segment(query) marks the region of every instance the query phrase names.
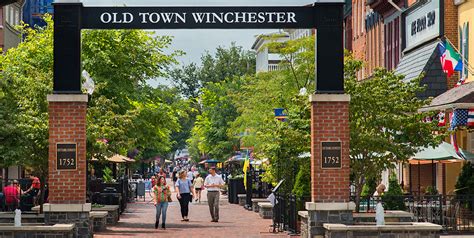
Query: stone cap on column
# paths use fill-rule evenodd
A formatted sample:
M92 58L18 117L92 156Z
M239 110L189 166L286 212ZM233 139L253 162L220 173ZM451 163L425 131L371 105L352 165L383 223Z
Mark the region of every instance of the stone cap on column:
M354 202L323 202L319 203L315 202L308 202L304 205L308 211L340 211L355 210L355 206L356 207Z
M309 97L310 102L349 102L350 100L350 95L348 94L311 94Z
M43 205L43 211L46 212L90 212L92 207L91 208L91 203L79 204L51 204L47 203Z
M88 102L88 95L86 94L49 94L51 95L47 95L47 101L50 102Z

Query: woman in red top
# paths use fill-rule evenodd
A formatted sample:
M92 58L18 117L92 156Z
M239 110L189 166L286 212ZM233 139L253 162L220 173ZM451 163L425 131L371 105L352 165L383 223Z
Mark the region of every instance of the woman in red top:
M153 196L154 204L156 208L156 214L155 229L159 228L158 227L159 222L160 218L160 215L162 215L162 228L165 229L166 218L166 214L168 206L168 202L170 201L171 196L171 192L170 187L166 185L166 181L165 177L159 177L157 181L157 184L153 187L152 192L153 190Z

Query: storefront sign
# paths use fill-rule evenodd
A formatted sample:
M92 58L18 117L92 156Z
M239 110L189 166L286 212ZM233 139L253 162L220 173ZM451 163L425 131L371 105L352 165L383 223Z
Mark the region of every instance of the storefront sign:
M262 28L270 27L291 28L311 28L315 26L315 12L314 8L308 7L145 7L88 7L83 9L82 15L83 23L83 28L103 29L130 28L144 29L203 28L221 28L225 27L240 28L253 28L257 27Z
M75 170L77 165L77 151L76 144L57 144L57 170Z
M341 160L341 142L322 142L322 168L340 168L342 167Z
M417 7L415 5L413 10L409 10L405 18L405 49L410 49L433 39L441 35L441 23L442 17L440 14L440 0L428 0L424 5Z

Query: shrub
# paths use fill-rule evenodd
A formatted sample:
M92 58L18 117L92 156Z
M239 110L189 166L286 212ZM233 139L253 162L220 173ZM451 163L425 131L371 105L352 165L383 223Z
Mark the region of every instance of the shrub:
M473 165L469 162L468 162L464 164L464 165L458 178L457 182L455 186L456 191L455 189L456 198L461 201L468 199L468 200L471 199L466 197L468 196L472 196L473 193L474 195L474 170ZM465 203L461 205L471 210L474 210L474 208L470 202Z
M389 179L389 188L387 192L383 194L382 200L383 198L384 208L387 210L404 210L405 206L403 196L403 192L401 187L399 184L395 173L392 173Z
M310 161L311 160L307 159L305 161L300 164L298 173L297 174L296 178L292 191L292 193L301 198L304 197L310 196L311 186L311 170Z
M112 170L108 167L105 167L103 170L103 179L105 183L109 183L113 182Z

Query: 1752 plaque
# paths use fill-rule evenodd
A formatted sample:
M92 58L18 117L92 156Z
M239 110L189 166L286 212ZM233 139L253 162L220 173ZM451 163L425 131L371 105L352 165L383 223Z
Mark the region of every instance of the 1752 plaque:
M78 167L76 167L77 163L77 151L76 144L57 144L57 169L60 170L74 170Z
M341 159L341 142L322 142L322 168L342 168Z

